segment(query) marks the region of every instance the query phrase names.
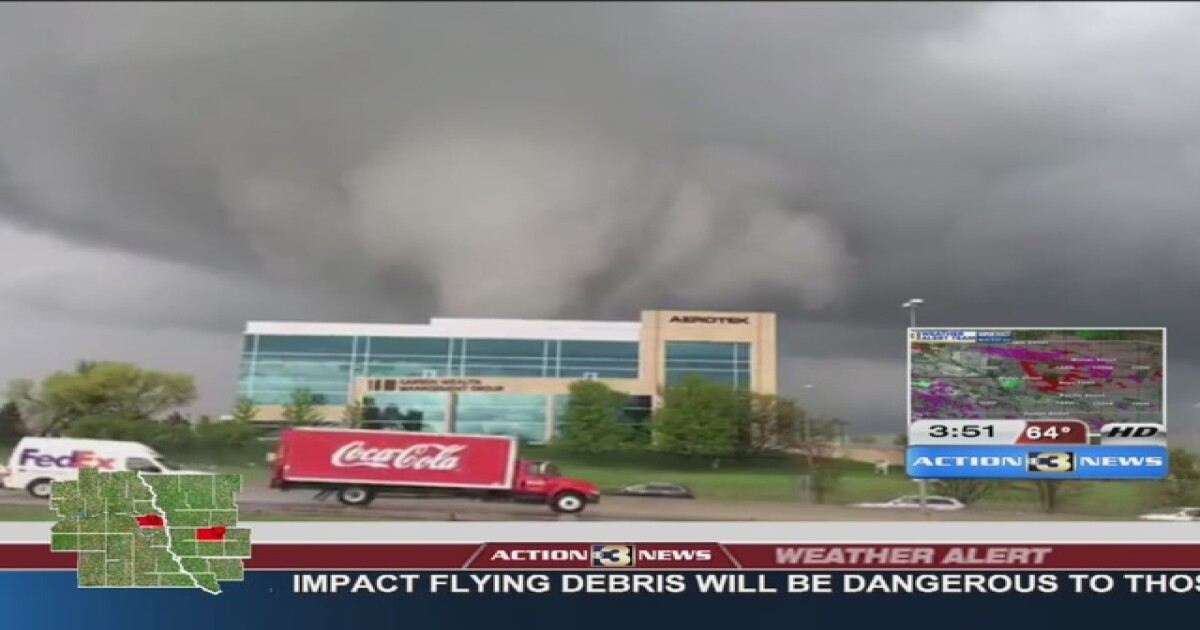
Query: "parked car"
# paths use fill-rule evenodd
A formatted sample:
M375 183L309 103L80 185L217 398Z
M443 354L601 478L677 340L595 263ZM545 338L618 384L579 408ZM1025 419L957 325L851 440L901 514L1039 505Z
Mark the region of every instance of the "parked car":
M634 497L695 499L695 494L690 487L681 484L664 482L630 484L608 492L605 494Z
M912 496L903 496L886 502L872 502L855 504L851 507L874 509L922 509L922 500L921 496ZM952 511L963 510L966 506L961 501L952 498L939 496L925 496L924 503L926 508L933 511Z
M1194 507L1187 507L1169 511L1144 514L1138 517L1141 521L1176 521L1180 522L1193 521L1200 521L1200 508Z

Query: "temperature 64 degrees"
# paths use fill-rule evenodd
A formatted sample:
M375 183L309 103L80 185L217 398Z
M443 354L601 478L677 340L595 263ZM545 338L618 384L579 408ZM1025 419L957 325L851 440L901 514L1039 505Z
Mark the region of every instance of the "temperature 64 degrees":
M1089 434L1087 425L1080 421L1068 420L1059 420L1057 421L1025 421L1023 430L1016 441L1017 445L1042 444L1069 444L1084 445L1089 444Z

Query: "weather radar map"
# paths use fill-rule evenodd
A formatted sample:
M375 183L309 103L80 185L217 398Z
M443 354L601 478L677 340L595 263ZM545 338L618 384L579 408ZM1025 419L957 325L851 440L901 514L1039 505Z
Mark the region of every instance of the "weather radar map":
M212 594L221 593L220 581L243 581L243 560L250 556L250 529L236 527L238 512L235 500L241 488L240 475L150 474L128 471L103 473L93 468L82 468L77 480L52 483L51 506L60 519L51 528L51 550L78 553L78 583L80 587L197 588Z
M1110 423L1165 423L1165 329L911 329L909 342L910 376L910 420L997 419L1074 419L1086 422L1093 432Z

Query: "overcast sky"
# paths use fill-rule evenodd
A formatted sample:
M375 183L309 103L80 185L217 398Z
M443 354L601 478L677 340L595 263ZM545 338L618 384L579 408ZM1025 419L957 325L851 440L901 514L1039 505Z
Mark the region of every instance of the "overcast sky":
M633 318L641 308L770 309L781 313L785 390L809 383L811 405L850 420L858 432L901 430L904 413L904 299L923 296L922 325L1169 326L1172 421L1190 424L1200 392L1200 37L1200 6L1192 4L490 4L7 4L0 5L0 330L0 379L43 374L83 358L132 360L196 374L203 390L202 410L220 413L235 395L240 331L248 318L416 322L431 316Z

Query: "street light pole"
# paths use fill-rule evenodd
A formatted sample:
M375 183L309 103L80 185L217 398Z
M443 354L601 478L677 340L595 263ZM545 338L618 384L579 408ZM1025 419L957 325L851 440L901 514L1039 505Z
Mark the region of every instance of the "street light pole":
M813 473L814 456L811 441L811 427L812 419L810 414L806 411L804 414L802 442L806 455L808 473L810 477ZM812 384L806 384L801 387L806 390L811 390L816 386Z
M919 307L924 304L924 300L920 298L912 298L904 303L901 306L909 311L910 319L910 327L914 328L917 327L917 323L916 314Z
M917 328L917 310L925 301L921 298L912 298L902 304L902 308L909 310L909 322L910 328ZM925 479L917 480L919 492L919 499L922 512L927 519L931 516L927 503L927 484ZM906 418L906 422L910 422L912 418Z

